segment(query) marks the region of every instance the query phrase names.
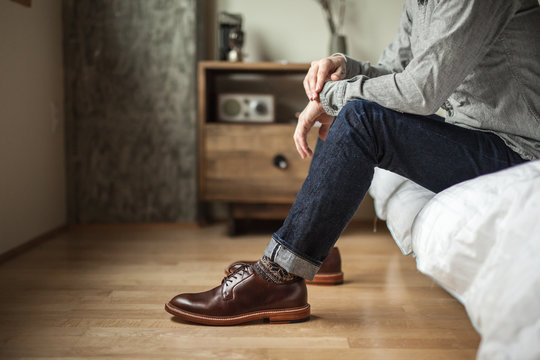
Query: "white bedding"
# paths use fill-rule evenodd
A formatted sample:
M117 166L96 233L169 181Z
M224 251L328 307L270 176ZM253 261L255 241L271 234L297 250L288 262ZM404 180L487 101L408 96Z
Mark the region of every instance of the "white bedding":
M452 187L436 195L419 186L397 175L378 169L370 192L374 198L377 213L385 218L394 238L404 254L415 253L418 269L435 280L463 303L473 324L483 337L478 354L478 359L540 359L540 161L535 161L465 182Z
M375 168L374 177L369 192L374 200L375 212L380 219L387 221L387 226L398 246L405 256L412 253L412 242L411 235L412 225L418 213L435 194L428 190L401 176L379 168Z

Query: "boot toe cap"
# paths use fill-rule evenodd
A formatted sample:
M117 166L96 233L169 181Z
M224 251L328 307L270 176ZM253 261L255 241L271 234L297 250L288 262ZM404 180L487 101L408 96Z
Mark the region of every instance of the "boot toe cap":
M181 294L176 296L170 300L169 305L181 310L193 313L204 314L211 314L213 313L212 309L216 307L215 301L215 291L208 291L201 293L187 293Z

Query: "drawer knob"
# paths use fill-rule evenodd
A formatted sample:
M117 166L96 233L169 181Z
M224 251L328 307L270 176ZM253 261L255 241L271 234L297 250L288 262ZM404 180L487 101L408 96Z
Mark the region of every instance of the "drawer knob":
M280 155L276 155L273 159L273 164L278 168L283 170L288 168L288 162L286 158L282 155L278 154Z

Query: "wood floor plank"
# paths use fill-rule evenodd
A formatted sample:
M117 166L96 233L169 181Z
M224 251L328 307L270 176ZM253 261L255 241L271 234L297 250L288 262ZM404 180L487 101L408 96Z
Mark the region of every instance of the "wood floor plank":
M161 226L144 227L138 226L86 227L70 229L24 254L0 265L0 359L9 359L310 359L474 359L480 339L472 327L462 306L446 292L416 270L414 259L402 256L387 232L374 233L352 228L346 231L337 244L342 254L345 283L339 287L309 286L309 301L312 307L312 321L296 324L274 325L258 322L232 327L199 326L175 320L163 310L164 303L177 293L203 291L220 284L225 266L234 260L259 258L269 239L268 235L248 235L229 238L223 225L202 228Z

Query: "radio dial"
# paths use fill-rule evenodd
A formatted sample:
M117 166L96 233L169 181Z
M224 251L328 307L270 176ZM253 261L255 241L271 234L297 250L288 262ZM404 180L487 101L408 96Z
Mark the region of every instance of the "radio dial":
M254 112L259 115L266 115L268 112L268 108L265 102L258 100L251 102L251 107Z

